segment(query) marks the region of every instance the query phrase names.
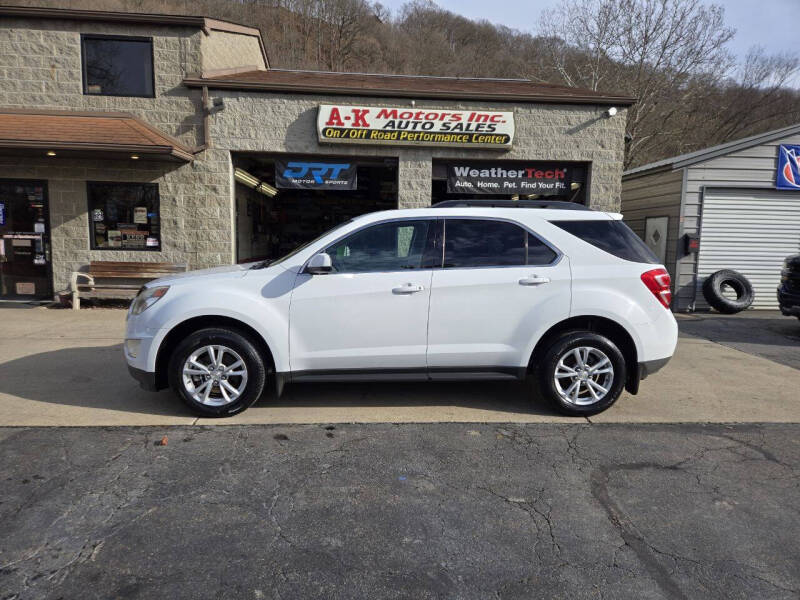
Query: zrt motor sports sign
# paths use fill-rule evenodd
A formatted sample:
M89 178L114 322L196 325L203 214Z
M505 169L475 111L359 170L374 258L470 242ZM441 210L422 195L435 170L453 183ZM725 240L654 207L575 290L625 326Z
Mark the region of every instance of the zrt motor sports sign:
M514 112L475 111L330 105L320 105L317 124L320 143L408 145L477 148L507 148L512 145L514 133Z

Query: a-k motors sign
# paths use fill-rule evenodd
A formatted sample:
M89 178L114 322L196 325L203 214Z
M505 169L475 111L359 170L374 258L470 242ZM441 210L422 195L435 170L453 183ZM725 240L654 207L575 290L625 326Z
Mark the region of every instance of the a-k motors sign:
M473 148L507 148L512 145L514 133L514 112L476 111L330 105L320 105L317 123L319 139L321 143L374 144L460 147Z

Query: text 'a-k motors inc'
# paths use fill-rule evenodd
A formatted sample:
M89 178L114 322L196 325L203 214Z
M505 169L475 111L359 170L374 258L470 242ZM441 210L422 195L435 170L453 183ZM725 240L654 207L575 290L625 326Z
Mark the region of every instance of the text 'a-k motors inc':
M317 124L320 143L341 143L427 145L465 147L510 147L513 141L514 127L514 112L425 110L388 107L377 107L320 105Z

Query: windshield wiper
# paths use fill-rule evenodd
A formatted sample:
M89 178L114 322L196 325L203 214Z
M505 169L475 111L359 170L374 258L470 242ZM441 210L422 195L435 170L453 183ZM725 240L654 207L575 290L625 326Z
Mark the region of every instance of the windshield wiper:
M270 259L268 259L257 263L251 267L250 266L250 270L254 270L266 268L268 266L274 261Z

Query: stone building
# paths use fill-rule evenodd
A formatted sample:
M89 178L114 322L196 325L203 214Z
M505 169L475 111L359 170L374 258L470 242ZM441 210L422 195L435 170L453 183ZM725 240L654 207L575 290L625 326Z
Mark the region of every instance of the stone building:
M272 69L257 29L201 17L15 7L0 7L0 299L49 298L67 288L72 271L85 270L90 261L141 261L183 263L198 268L277 257L340 222L361 213L390 208L426 206L437 201L481 194L487 198L532 198L573 201L606 210L619 210L626 108L634 101L630 98L524 80L474 79L310 72Z

